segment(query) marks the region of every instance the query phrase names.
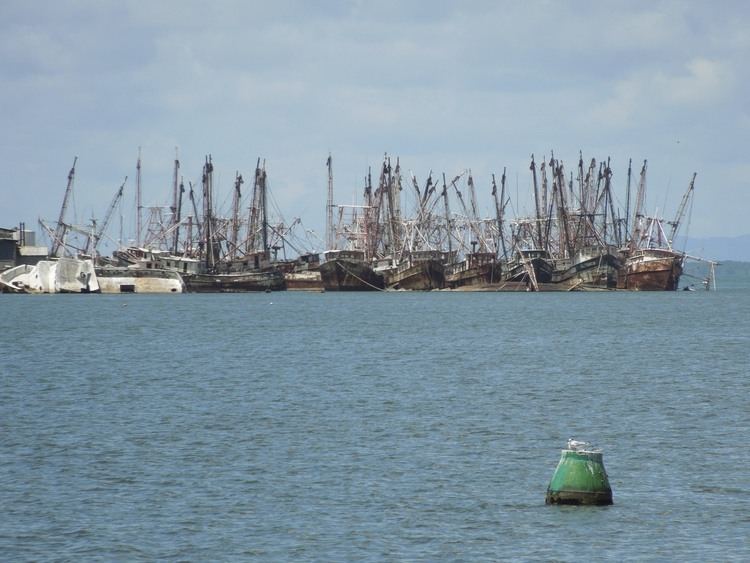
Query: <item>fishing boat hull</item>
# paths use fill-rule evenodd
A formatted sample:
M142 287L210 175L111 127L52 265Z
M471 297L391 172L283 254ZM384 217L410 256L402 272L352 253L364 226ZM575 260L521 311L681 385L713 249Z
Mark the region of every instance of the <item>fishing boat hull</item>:
M444 288L446 284L445 273L445 266L438 260L426 260L413 263L405 263L396 267L384 271L385 280L385 284L388 289L401 290L418 290L425 291Z
M560 287L558 289L573 290L600 289L615 289L617 286L619 273L622 267L622 263L618 257L607 252L591 255L579 255L572 265L553 274L552 282Z
M451 289L472 288L481 288L496 285L502 282L502 276L500 264L494 263L486 263L470 266L464 263L451 266L447 269L446 276L446 287Z
M364 262L337 258L324 262L319 269L323 286L326 291L366 291L383 290L385 286L384 277Z
M538 284L553 282L554 269L548 258L534 257L523 260L519 259L515 260L508 265L507 272L505 279L510 282L528 282L532 274Z
M319 291L323 289L323 284L320 272L318 271L303 271L301 272L293 272L283 273L287 291Z
M218 274L204 273L183 275L187 292L218 293L257 292L280 291L285 289L284 275L276 269L266 271L252 271Z
M665 249L645 249L636 251L626 258L624 265L620 272L617 285L618 289L622 289L638 291L673 291L678 288L679 280L683 270L684 255Z

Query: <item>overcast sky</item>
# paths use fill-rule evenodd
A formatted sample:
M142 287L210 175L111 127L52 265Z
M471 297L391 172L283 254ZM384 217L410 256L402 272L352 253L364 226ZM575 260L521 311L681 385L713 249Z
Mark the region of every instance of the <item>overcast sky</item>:
M732 236L749 233L750 173L750 5L746 2L574 1L462 2L422 1L334 2L50 1L4 0L0 5L0 164L0 226L35 225L38 218L57 219L73 157L78 156L74 211L79 222L102 215L127 174L125 213L132 213L136 157L142 147L144 205L168 204L174 155L178 146L184 180L199 184L204 155L213 155L218 201L227 204L236 170L251 178L257 157L266 159L269 185L287 221L300 216L304 226L323 235L327 178L325 164L329 151L333 154L336 199L343 204L360 197L368 165L377 170L386 151L423 182L430 170L451 176L470 167L484 214L491 215L490 174L506 167L513 195L517 189L522 213L530 188L529 157L556 154L572 172L581 150L585 159L612 159L615 187L623 203L628 159L632 157L636 173L645 158L649 163L647 208L671 219L694 171L698 173L693 211L686 227L693 236Z

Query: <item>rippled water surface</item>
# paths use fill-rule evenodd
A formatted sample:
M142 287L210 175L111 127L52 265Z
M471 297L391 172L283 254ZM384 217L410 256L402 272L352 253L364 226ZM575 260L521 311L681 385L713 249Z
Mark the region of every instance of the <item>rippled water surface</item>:
M105 560L430 561L519 559L748 560L750 530L750 291L532 294L447 293L321 294L0 296L4 332L0 344L0 552L3 560ZM601 445L616 504L603 508L549 507L544 504L545 491L568 436Z

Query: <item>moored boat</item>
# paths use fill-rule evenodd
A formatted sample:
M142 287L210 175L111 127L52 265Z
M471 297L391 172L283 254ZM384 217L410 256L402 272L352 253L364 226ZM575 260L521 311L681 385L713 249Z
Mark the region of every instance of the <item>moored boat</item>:
M644 249L636 249L627 255L617 281L617 288L638 291L673 291L677 289L683 269L684 255L673 250L661 248Z
M466 255L465 259L455 264L450 265L446 267L446 287L451 289L468 288L477 288L486 287L502 282L501 267L493 253L483 252L474 252Z
M570 264L555 271L552 277L552 282L559 285L559 289L571 290L576 289L615 289L617 285L619 272L622 266L620 259L614 254L603 248L595 247L589 247L578 251Z
M526 282L535 285L541 283L549 283L552 281L554 269L548 252L544 250L534 249L527 250L518 250L515 254L514 258L508 262L505 277L506 281L517 282Z
M285 289L284 277L280 270L274 269L263 271L250 271L223 273L207 273L184 274L183 278L188 292L216 292L220 293L251 292L280 291Z
M326 291L362 291L383 290L385 286L384 278L382 274L374 270L365 260L363 251L355 250L332 250L325 253L326 261L320 265L319 269L323 286Z
M277 262L274 265L283 272L286 289L292 291L320 291L324 288L319 270L320 261L318 253L306 253L301 255L296 260L285 262Z
M385 280L385 288L399 290L421 290L425 291L444 288L446 284L445 273L445 262L447 253L439 251L413 251L399 265L382 269Z

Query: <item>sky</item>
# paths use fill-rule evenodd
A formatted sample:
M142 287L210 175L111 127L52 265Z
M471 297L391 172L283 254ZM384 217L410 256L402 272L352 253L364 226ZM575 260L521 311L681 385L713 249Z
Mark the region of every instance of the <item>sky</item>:
M134 225L135 163L141 150L143 205L167 205L171 198L173 163L177 149L185 184L199 185L204 158L210 154L214 164L215 201L228 209L236 172L251 179L257 158L265 159L271 195L288 224L298 217L307 233L324 240L328 153L332 155L336 202L359 202L368 166L376 175L385 153L399 160L406 179L411 171L422 185L430 171L450 177L470 168L483 215L492 215L491 174L506 170L515 213L530 213L530 155L538 161L552 153L573 172L581 152L585 161L611 159L614 189L623 205L629 158L636 174L648 159L646 210L671 220L695 171L695 199L680 234L701 237L749 234L750 160L746 157L750 126L750 4L742 1L698 2L656 1L392 1L286 2L222 1L2 1L0 7L0 163L0 227L36 226L39 218L57 220L73 158L77 157L74 201L66 220L85 224L92 216L101 220L120 183L128 176L122 208L125 224Z

